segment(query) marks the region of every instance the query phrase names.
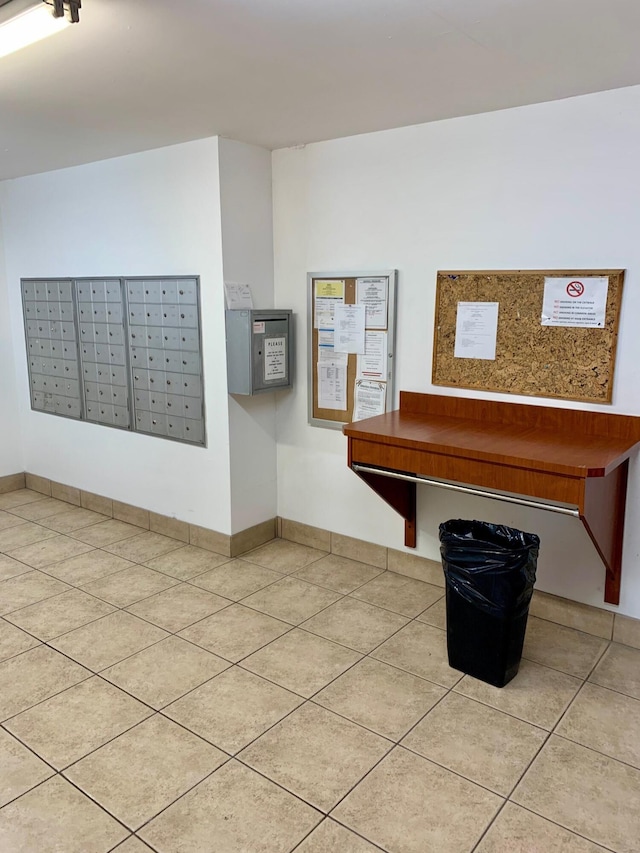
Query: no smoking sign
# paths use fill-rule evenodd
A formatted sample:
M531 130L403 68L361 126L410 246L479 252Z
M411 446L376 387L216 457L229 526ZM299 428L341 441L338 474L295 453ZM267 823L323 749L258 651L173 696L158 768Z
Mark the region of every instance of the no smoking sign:
M569 296L575 298L579 298L584 294L585 288L583 283L579 281L572 281L566 286L566 291Z
M583 327L603 330L606 324L606 314L608 287L608 276L591 276L580 279L569 277L551 276L545 278L541 322L543 326Z

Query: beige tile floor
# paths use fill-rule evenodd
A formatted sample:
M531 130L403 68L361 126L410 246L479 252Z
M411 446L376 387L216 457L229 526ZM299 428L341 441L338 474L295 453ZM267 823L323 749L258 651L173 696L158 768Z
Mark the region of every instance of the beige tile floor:
M520 674L502 691L477 681L447 666L443 589L360 562L278 539L235 561L26 490L0 496L0 852L5 853L326 853L595 853L640 851L640 651L531 616Z

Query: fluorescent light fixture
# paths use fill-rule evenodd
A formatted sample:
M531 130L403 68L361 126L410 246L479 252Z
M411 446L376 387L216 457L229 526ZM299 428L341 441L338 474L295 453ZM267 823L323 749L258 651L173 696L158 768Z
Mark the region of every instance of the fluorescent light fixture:
M74 19L64 14L65 10L62 2L46 2L46 0L30 0L26 2L19 0L5 0L4 4L0 1L0 11L5 12L0 18L0 58L45 38L67 27ZM15 13L10 17L6 17L15 8ZM75 11L75 20L77 20L77 5Z

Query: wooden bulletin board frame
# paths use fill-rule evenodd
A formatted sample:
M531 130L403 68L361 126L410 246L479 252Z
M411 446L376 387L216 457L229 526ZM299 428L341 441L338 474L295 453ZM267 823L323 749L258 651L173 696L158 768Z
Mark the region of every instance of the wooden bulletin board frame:
M433 385L483 390L607 404L612 401L615 359L624 277L624 269L603 270L526 270L438 271L437 278L432 377ZM607 276L609 280L604 328L541 326L543 297L546 277L567 277L582 279ZM454 357L458 302L499 302L496 360Z
M352 422L354 411L355 388L357 372L357 354L348 354L346 385L346 409L321 408L318 403L319 382L318 371L319 335L314 321L316 314L316 282L344 282L344 300L346 304L356 304L356 280L368 278L374 279L387 278L387 307L386 328L375 327L375 331L386 331L386 374L380 381L386 382L385 411L391 411L394 403L394 386L395 325L396 305L397 269L378 271L324 272L315 272L307 274L308 292L308 421L310 425L333 429L341 429L344 424Z

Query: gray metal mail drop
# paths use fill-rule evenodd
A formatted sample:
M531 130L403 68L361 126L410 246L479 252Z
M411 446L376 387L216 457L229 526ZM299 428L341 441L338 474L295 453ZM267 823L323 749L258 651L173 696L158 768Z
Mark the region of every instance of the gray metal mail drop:
M292 310L262 310L234 309L226 311L226 333L228 390L229 394L250 395L292 387L293 329Z

